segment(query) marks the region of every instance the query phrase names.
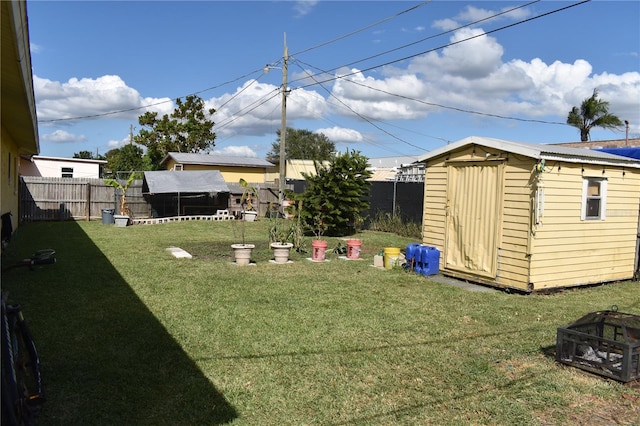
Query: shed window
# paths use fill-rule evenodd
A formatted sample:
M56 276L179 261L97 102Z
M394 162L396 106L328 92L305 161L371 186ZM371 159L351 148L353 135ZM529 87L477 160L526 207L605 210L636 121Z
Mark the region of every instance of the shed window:
M183 171L183 164L177 163L174 166L174 170L177 171Z
M603 178L584 178L583 183L582 210L581 217L582 220L604 220L606 216L606 206L607 184L607 180Z
M66 178L73 178L73 173L74 169L71 167L62 167L61 170L61 177Z

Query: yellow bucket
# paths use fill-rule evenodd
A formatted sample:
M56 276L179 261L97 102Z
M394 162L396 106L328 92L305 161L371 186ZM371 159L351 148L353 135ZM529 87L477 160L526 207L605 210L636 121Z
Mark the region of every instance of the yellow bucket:
M394 248L388 247L390 248L384 248L384 267L387 269L391 269L398 264L399 259L400 255L400 248Z

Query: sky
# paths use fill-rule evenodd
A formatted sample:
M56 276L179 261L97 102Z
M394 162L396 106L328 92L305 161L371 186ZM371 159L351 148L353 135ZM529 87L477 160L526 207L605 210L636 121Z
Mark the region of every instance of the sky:
M32 1L27 2L34 86L41 152L43 156L70 157L81 151L103 154L126 143L142 129L137 118L148 111L171 115L177 99L196 93L212 109L216 140L209 153L265 158L281 127L284 51L288 50L286 126L326 134L340 152L355 150L370 158L418 156L471 135L523 142L552 143L580 141L579 131L565 123L569 111L598 90L599 97L609 103L609 111L629 123L628 137L640 137L640 1L424 1ZM592 129L591 140L625 139L627 129L614 130Z

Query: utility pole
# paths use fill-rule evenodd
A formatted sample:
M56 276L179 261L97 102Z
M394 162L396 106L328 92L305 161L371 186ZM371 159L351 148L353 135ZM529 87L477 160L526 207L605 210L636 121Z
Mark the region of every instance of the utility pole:
M286 43L286 32L284 35L284 49L282 73L282 87L281 91L282 95L281 116L280 146L279 165L279 205L284 215L284 210L283 206L285 186L286 176L286 161L285 154L286 132L286 107L287 85L288 53L288 49Z

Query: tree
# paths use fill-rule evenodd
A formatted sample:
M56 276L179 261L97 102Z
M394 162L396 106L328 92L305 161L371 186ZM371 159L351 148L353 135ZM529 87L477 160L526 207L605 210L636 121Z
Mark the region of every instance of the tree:
M86 159L104 160L105 158L104 156L100 155L94 155L91 151L87 151L85 150L86 151L82 151L73 154L73 158Z
M335 151L335 145L325 134L313 133L309 130L298 130L291 128L287 128L286 132L285 147L285 159L302 159L318 161L326 161L331 159ZM277 130L278 139L272 143L271 150L267 153L266 160L277 165L280 161L280 151L281 131Z
M160 163L169 152L176 152L197 153L208 149L214 146L216 135L212 130L214 122L206 118L206 112L210 115L214 113L214 109L205 110L204 101L196 95L186 96L184 103L179 97L176 101L177 106L170 116L166 114L158 120L157 112L148 112L138 117L138 122L143 128L134 138L134 142L147 147L147 153L153 169L160 169Z
M112 149L106 153L107 167L110 170L114 173L120 171L139 171L148 170L151 168L147 161L145 161L143 149L133 144L128 144L120 148Z
M580 108L574 106L570 112L567 119L567 124L580 129L581 141L588 141L590 138L590 130L594 127L599 127L607 129L613 129L622 125L622 121L616 116L608 112L609 102L598 99L598 91L594 88L593 95L583 101Z
M292 194L297 206L301 201L300 217L308 228L325 231L328 235L343 236L352 233L359 225L361 212L367 209L369 205L366 199L369 189L368 178L372 175L368 169L368 160L357 151L349 152L333 157L326 166L315 160L316 175L303 174L307 184L307 188L303 194Z

